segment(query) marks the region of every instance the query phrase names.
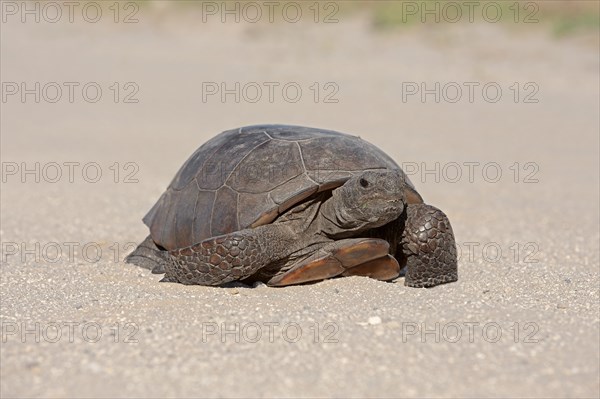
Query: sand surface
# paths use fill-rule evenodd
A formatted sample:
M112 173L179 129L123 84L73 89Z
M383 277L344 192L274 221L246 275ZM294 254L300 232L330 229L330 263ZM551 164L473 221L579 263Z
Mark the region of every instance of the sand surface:
M599 370L599 50L583 37L554 38L543 31L483 23L374 33L364 17L340 15L339 23L247 24L198 23L198 15L163 17L142 8L137 24L92 23L21 23L15 19L2 24L2 82L40 84L40 102L32 95L9 95L1 105L2 160L1 371L1 397L329 397L599 397ZM459 282L425 290L355 277L280 289L263 287L212 288L159 283L160 277L121 261L148 233L140 219L158 198L185 159L203 142L224 129L260 123L287 123L327 128L355 134L379 145L403 166L425 199L449 215L460 250ZM237 104L233 96L203 96L203 88L224 83L230 87L250 85ZM437 103L434 96L406 95L408 87L434 87L438 81L447 91ZM302 96L294 103L279 90L287 83L302 88ZM501 98L493 103L480 92L485 84L503 89ZM279 83L270 103L265 82ZM255 84L264 88L262 98L252 104ZM463 98L451 103L456 85L463 88ZM469 101L466 82L476 83L473 101ZM52 104L56 88L51 81L63 88L62 98ZM65 82L77 82L71 103ZM98 85L103 95L97 102L88 101ZM86 101L81 88L91 84ZM521 95L515 103L515 81Z

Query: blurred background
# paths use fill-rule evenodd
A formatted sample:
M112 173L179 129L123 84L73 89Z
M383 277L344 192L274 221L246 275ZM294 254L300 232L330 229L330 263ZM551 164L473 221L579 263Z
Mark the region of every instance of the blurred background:
M321 127L359 135L381 147L409 171L427 201L442 205L449 194L456 214L475 212L464 199L501 190L529 198L534 190L538 199L554 205L555 186L546 179L535 185L522 184L524 177L557 176L558 170L570 176L559 184L564 191L588 186L598 162L598 93L599 3L594 1L478 2L343 1L339 2L197 2L191 1L105 2L49 3L4 1L2 31L2 158L10 162L101 162L105 177L114 161L124 173L134 173L142 184L109 186L120 191L111 201L135 201L126 224L139 225L139 219L161 193L184 160L204 141L223 130L251 124L280 123ZM481 170L486 162L499 162L503 178L474 190L466 162L478 162L475 179L485 183ZM91 226L107 218L108 206L84 215ZM104 178L97 184L83 184L93 197L105 198ZM458 179L444 179L442 166L459 162ZM520 207L538 206L529 200L520 199ZM135 169L123 169L126 163L135 163ZM479 208L485 218L491 208ZM440 169L428 178L427 169Z

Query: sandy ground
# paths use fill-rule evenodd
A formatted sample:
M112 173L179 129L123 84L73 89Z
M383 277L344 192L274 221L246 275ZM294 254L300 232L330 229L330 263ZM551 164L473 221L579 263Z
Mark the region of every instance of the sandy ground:
M198 23L198 15L159 18L142 9L137 23L22 23L14 19L2 24L2 143L1 390L2 397L230 397L234 396L453 397L599 397L599 71L598 49L585 37L554 39L541 30L481 23L373 34L364 18L340 16L336 24L243 24ZM356 134L380 146L406 168L425 200L448 213L461 249L459 282L427 290L355 277L280 289L263 287L211 288L158 283L160 277L122 262L123 257L148 233L141 219L191 152L213 135L228 128L258 123L284 123L323 127ZM278 89L271 104L267 89L255 104L250 91L236 104L233 95L202 98L206 84L294 83L303 93L298 102L288 101ZM463 87L463 98L452 104L448 90L437 104L433 95L403 97L408 87L433 86ZM81 88L92 81L102 89L102 98L95 103L84 99ZM40 83L40 102L33 95L7 94L16 87ZM498 102L487 101L480 91L487 84L503 89ZM472 103L464 82L477 82ZM53 104L55 85L63 86L63 97ZM72 103L65 82L77 82ZM124 103L137 86L138 103ZM314 82L321 90L315 103ZM116 102L114 81L120 89Z

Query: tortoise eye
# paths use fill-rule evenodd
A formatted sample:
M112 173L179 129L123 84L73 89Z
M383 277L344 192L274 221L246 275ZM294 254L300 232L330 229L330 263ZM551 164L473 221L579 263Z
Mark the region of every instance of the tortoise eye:
M365 188L369 186L369 182L366 179L362 178L359 181L360 185Z

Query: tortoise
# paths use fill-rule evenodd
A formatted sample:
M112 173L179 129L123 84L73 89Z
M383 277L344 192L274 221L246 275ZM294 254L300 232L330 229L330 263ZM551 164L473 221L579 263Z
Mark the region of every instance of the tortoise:
M259 281L271 286L283 286L318 281L338 276L366 276L385 281L393 280L404 274L406 287L430 287L458 280L456 246L450 222L442 211L425 203L408 177L394 161L380 149L359 137L323 129L286 125L257 125L224 131L200 146L182 166L167 189L143 219L151 234L127 257L126 261L165 275L161 281L216 286L236 281L251 284Z

